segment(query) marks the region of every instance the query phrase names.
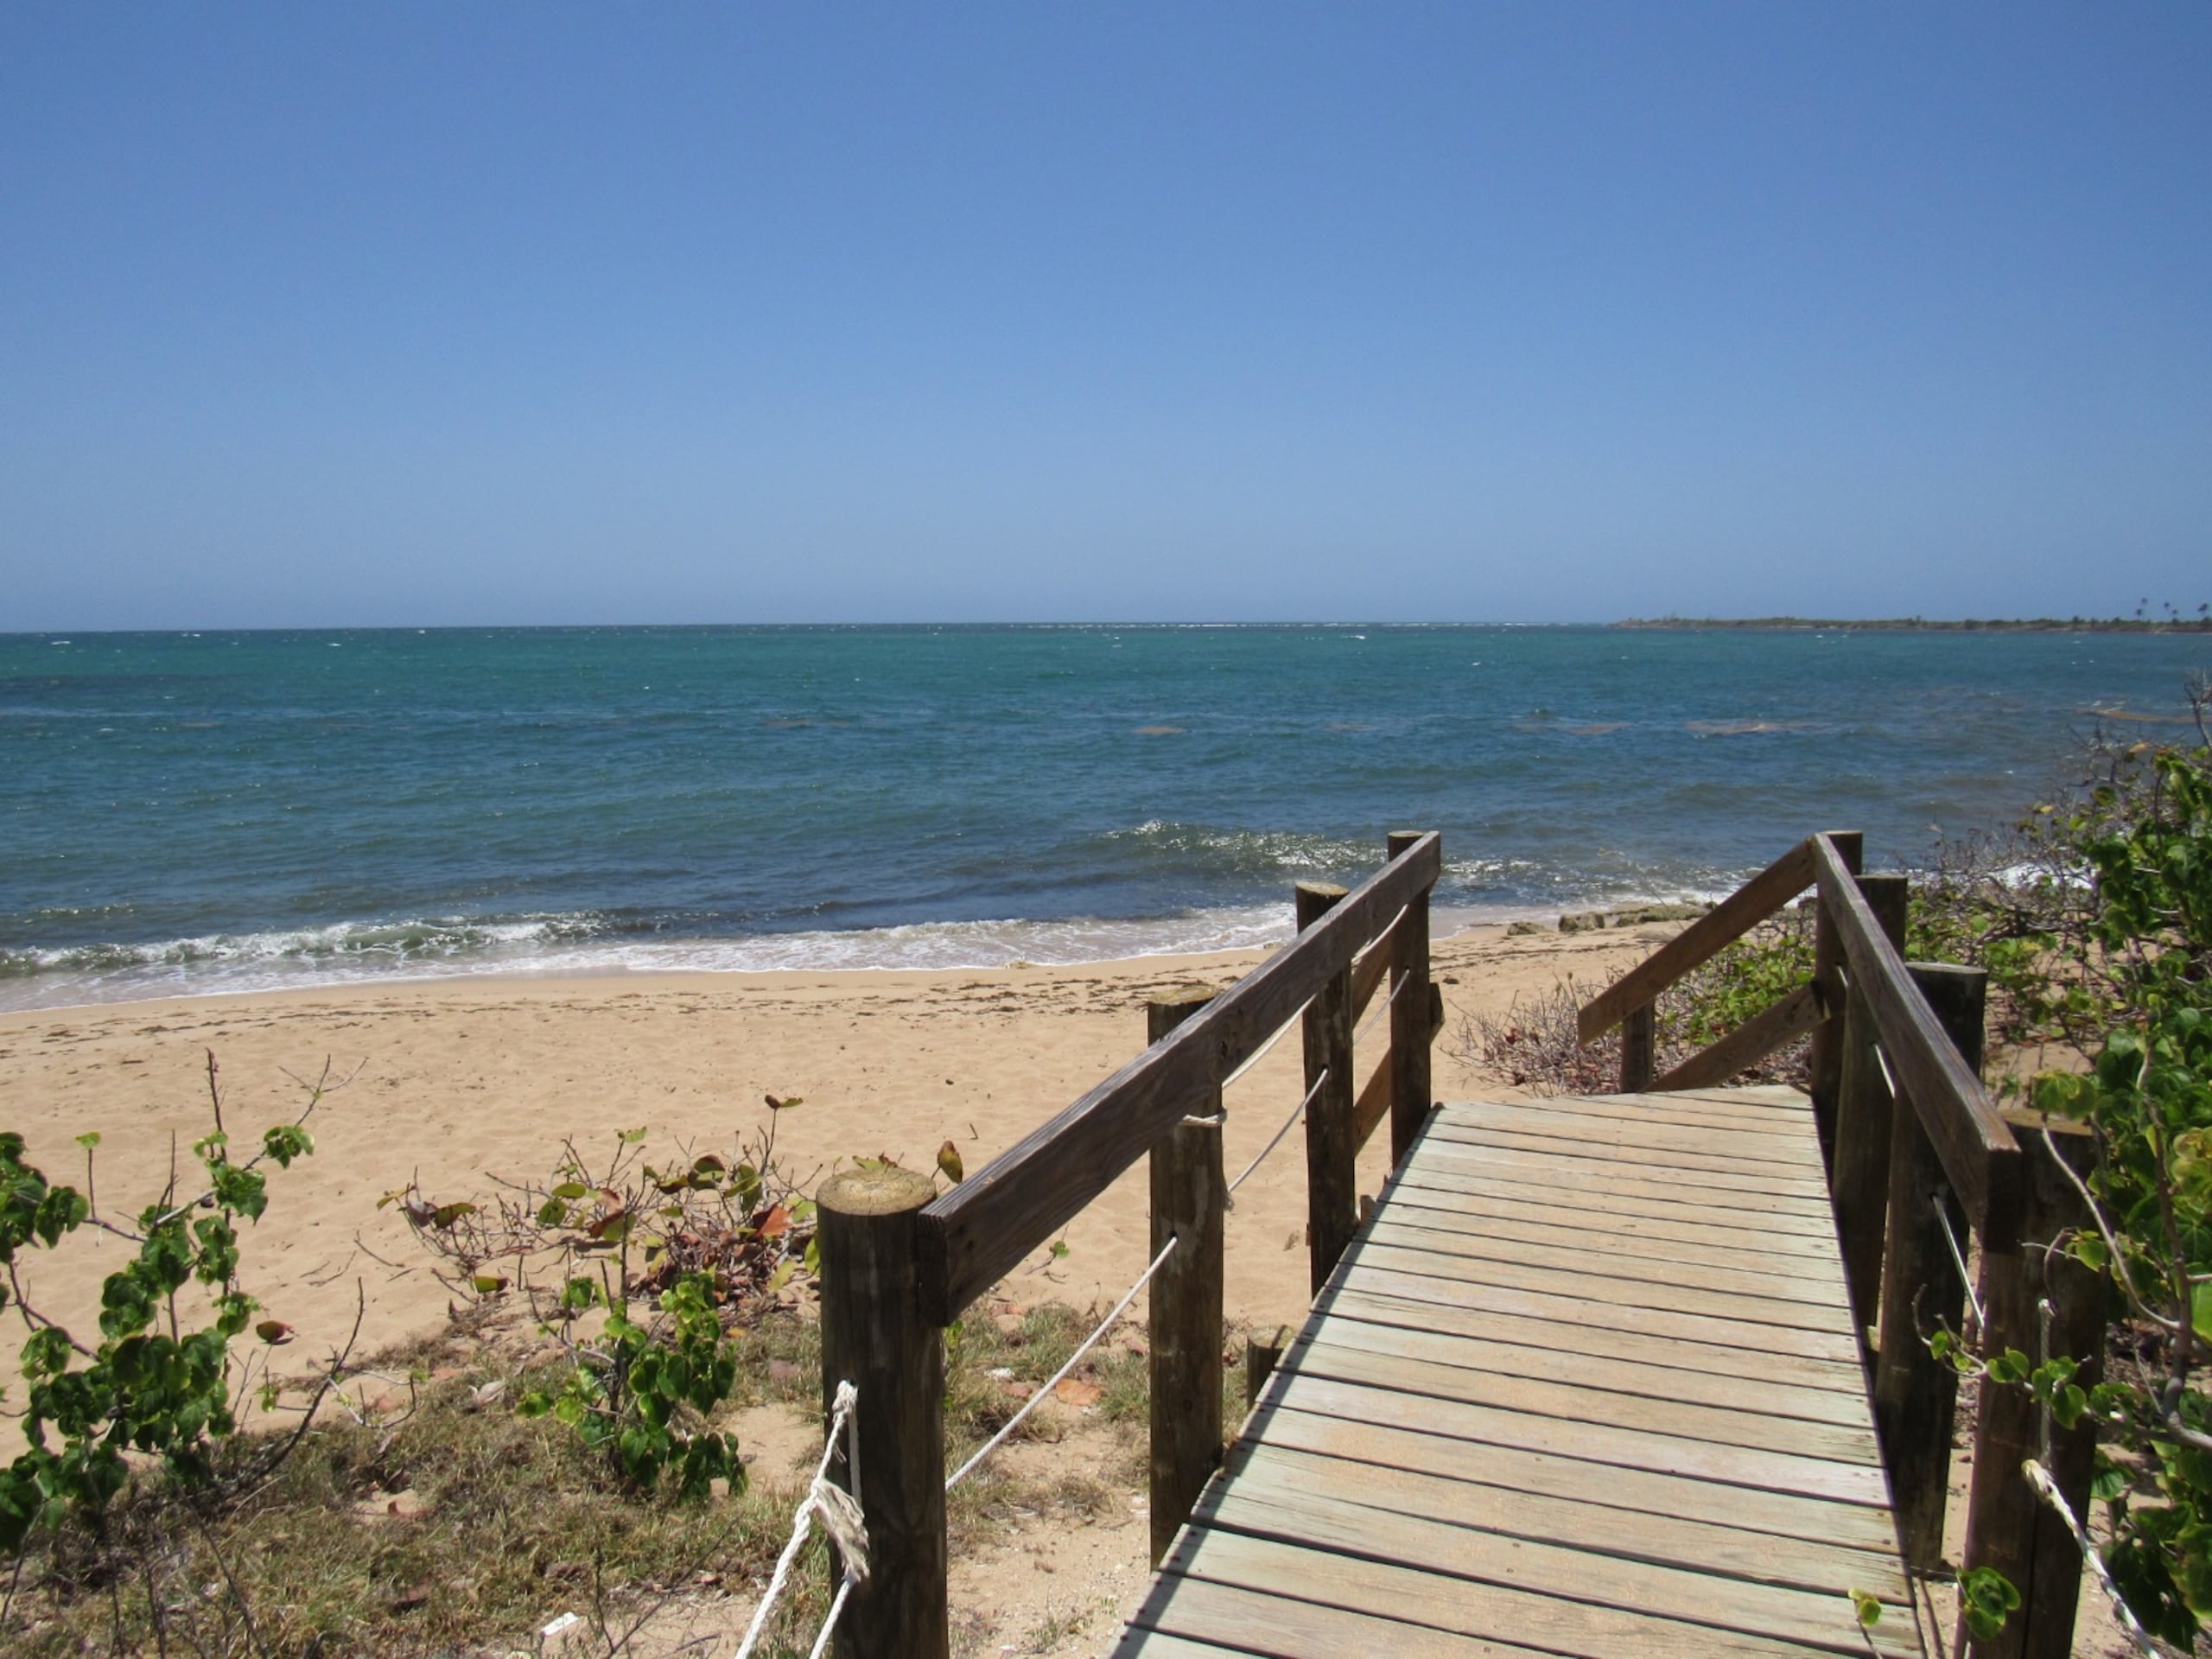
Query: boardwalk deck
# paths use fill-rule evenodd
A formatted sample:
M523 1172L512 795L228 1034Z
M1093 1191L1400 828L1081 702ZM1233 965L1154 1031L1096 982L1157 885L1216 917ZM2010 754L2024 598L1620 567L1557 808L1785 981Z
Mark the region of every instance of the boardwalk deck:
M1438 1112L1322 1294L1221 1475L1213 1480L1115 1652L1129 1659L1201 1656L1648 1656L1920 1655L1846 1297L1809 1109L1793 1090L1745 1090L1448 1106ZM1852 1591L1878 1596L1885 1616L1862 1632Z

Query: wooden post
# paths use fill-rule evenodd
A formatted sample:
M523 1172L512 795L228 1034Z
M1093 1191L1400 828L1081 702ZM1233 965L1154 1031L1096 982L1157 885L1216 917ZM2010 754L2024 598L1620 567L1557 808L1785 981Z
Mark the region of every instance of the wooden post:
M1311 1098L1305 1121L1308 1185L1308 1236L1312 1290L1318 1294L1357 1229L1354 1103L1350 960L1313 998L1303 1016L1305 1084ZM1301 881L1295 886L1296 924L1303 932L1344 898L1346 889L1330 884Z
M1656 1003L1646 1003L1630 1011L1624 1020L1619 1090L1624 1095L1647 1091L1654 1078L1656 1065Z
M1963 1242L1968 1234L1965 1216L1910 1100L1893 1110L1874 1408L1904 1559L1910 1567L1932 1571L1941 1563L1958 1374L1929 1353L1923 1333L1940 1326L1960 1332L1966 1291L1936 1206L1942 1202L1953 1236ZM1980 1076L1984 1058L1985 970L1944 964L1913 963L1911 976L1970 1070Z
M1809 1057L1809 1089L1816 1128L1824 1159L1832 1168L1838 1096L1840 1092L1843 1031L1842 1004L1836 972L1843 960L1840 942L1827 906L1816 902L1814 982L1827 1001L1827 1015L1812 1033ZM1831 831L1827 834L1846 868L1856 875L1862 868L1863 835L1858 831Z
M817 1193L824 1421L841 1380L856 1386L859 1501L868 1535L868 1577L855 1589L834 1639L836 1659L944 1659L949 1653L943 1409L944 1379L942 1332L922 1318L918 1274L918 1214L935 1195L933 1181L918 1173L885 1167L845 1171L826 1180ZM842 1578L842 1565L832 1559L832 1586Z
M2082 1124L2050 1121L2050 1147L2043 1145L2044 1119L2031 1111L2005 1113L2025 1151L2026 1190L2019 1243L2011 1249L1985 1245L1977 1276L1987 1353L2018 1350L2033 1364L2056 1354L2084 1360L2074 1380L2087 1389L2101 1380L2109 1285L2106 1277L2045 1248L2058 1235L2089 1221L2075 1189L2052 1161L2053 1149L2082 1175L2094 1167L2094 1140ZM2042 1414L2024 1388L1981 1383L1963 1556L1964 1567L1993 1567L2022 1592L2023 1605L1995 1639L1973 1646L1976 1659L2064 1659L2070 1650L2082 1567L2078 1549L2057 1516L2043 1505L2020 1471L2024 1459L2042 1457ZM2077 1516L2084 1518L2094 1463L2095 1424L2086 1416L2070 1433L2050 1425L2048 1467ZM2052 1306L2049 1354L2044 1351L2037 1305L2045 1300Z
M1389 981L1391 1001L1389 1020L1391 1065L1391 1163L1394 1170L1403 1162L1433 1106L1429 1015L1430 891L1425 890L1410 901L1399 927ZM1420 840L1425 831L1394 831L1387 838L1388 855L1395 861Z
M1869 1327L1874 1323L1880 1287L1888 1192L1888 1167L1893 1103L1876 1050L1876 1024L1862 987L1853 984L1847 999L1835 1139L1831 1167L1831 1194L1842 1261L1862 1357L1872 1357ZM1904 875L1860 875L1857 883L1891 944L1901 948L1904 932L1909 883Z
M1154 1142L1149 1155L1152 1254L1157 1255L1173 1238L1180 1241L1151 1281L1148 1308L1148 1368L1150 1389L1150 1522L1152 1560L1161 1560L1222 1454L1222 1352L1226 1193L1220 1123L1185 1121ZM1147 1004L1147 1041L1156 1042L1211 1001L1212 991L1193 990ZM1217 1086L1194 1115L1219 1116L1223 1101Z
M1277 1326L1271 1338L1265 1343L1248 1336L1245 1351L1245 1395L1248 1411L1256 1405L1268 1379L1294 1339L1294 1331L1287 1324Z

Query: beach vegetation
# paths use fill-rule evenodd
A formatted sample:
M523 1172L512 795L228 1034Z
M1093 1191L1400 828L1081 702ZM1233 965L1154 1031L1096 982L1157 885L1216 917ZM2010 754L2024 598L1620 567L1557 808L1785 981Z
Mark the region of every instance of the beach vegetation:
M16 1562L0 1613L1 1631L16 1596L28 1551L41 1549L54 1574L81 1588L105 1588L119 1634L124 1596L139 1594L158 1637L164 1617L156 1566L215 1510L276 1478L327 1397L341 1355L301 1408L295 1429L239 1444L239 1427L251 1402L273 1406L266 1356L291 1341L291 1327L264 1312L241 1281L241 1236L269 1207L268 1174L313 1153L308 1121L334 1085L327 1066L293 1120L269 1127L248 1153L234 1147L225 1118L219 1066L212 1051L206 1060L212 1127L192 1145L190 1179L174 1158L165 1186L132 1215L120 1218L98 1203L96 1131L75 1138L84 1154L84 1189L48 1178L20 1133L0 1132L0 1296L25 1331L19 1354L23 1403L10 1410L26 1445L0 1472L0 1549ZM88 1230L123 1243L131 1254L101 1285L96 1338L77 1334L34 1287L26 1269L34 1252L58 1253ZM251 1623L228 1554L210 1548L214 1575L201 1599L218 1602L222 1619Z
M735 1442L710 1422L735 1385L736 1353L728 1332L794 1300L814 1267L813 1205L776 1156L776 1123L799 1099L768 1095L768 1122L726 1157L685 1145L658 1164L645 1152L644 1129L621 1131L598 1157L566 1140L543 1177L501 1180L489 1200L434 1198L414 1180L378 1201L398 1207L455 1297L480 1306L512 1300L556 1346L564 1362L549 1380L518 1392L515 1410L563 1423L622 1481L644 1494L666 1481L681 1498L702 1498L717 1481L741 1486L746 1476Z

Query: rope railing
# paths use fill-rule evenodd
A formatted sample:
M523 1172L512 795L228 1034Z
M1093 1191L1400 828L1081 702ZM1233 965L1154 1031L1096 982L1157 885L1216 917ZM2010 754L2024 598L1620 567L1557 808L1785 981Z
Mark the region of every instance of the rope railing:
M818 1516L835 1541L845 1563L844 1577L810 1654L823 1654L854 1584L867 1578L866 1534L858 1507L849 1492L828 1482L828 1471L843 1436L849 1480L858 1486L857 1390L849 1381L842 1381L834 1394L832 1419L815 1472L795 1512L791 1534L777 1561L767 1586L734 1659L749 1659L788 1583L790 1575Z
M1940 1192L1930 1195L1930 1205L1940 1225L1942 1239L1959 1274L1959 1280L1975 1317L1977 1329L1986 1325L1986 1315L1974 1287L1974 1276L1969 1273L1964 1252L1953 1227L1943 1194Z
M1077 1364L1103 1339L1165 1263L1179 1242L1179 1236L1173 1235L1122 1297L1048 1381L1039 1387L993 1436L974 1452L944 1484L950 1492L1002 1445L1046 1396L1071 1373Z
M1276 1148L1304 1115L1328 1078L1328 1071L1325 1067L1296 1107L1260 1152L1235 1179L1228 1183L1226 1192L1232 1202L1235 1192Z

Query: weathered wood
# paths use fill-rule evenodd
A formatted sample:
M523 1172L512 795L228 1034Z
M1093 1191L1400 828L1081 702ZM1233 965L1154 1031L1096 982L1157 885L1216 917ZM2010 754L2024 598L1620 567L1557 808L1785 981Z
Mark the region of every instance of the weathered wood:
M1648 1085L1650 1093L1706 1087L1726 1083L1824 1020L1825 1013L1816 985L1808 984L1795 989Z
M1824 1017L1812 1033L1808 1057L1808 1089L1823 1160L1832 1159L1837 1096L1840 1082L1843 1001L1839 969L1843 961L1840 939L1833 914L1825 902L1815 899L1814 983L1821 992ZM1854 876L1863 869L1863 835L1858 831L1830 831L1824 836L1846 869Z
M1656 1006L1646 1003L1630 1011L1623 1020L1619 1092L1625 1094L1643 1093L1650 1089L1656 1065Z
M1294 1333L1290 1326L1284 1325L1276 1327L1272 1337L1266 1340L1248 1337L1245 1343L1244 1376L1246 1402L1248 1411L1255 1404L1292 1340Z
M1462 1156L1472 1155L1470 1149L1525 1152L1562 1160L1590 1160L1616 1165L1655 1179L1689 1179L1700 1183L1751 1190L1793 1193L1812 1200L1824 1197L1825 1185L1815 1167L1807 1163L1757 1157L1733 1157L1704 1146L1680 1147L1622 1141L1609 1145L1583 1138L1539 1133L1525 1135L1506 1128L1444 1122L1433 1132L1440 1158L1458 1150ZM1560 1166L1570 1173L1580 1172L1573 1163Z
M1274 954L1202 1011L931 1205L923 1219L925 1307L932 1320L944 1325L1085 1206L1180 1117L1193 1110L1219 1083L1350 963L1358 950L1388 926L1414 895L1433 887L1440 871L1440 841L1433 832L1349 894L1321 924Z
M1356 1023L1363 1018L1375 995L1389 974L1398 930L1405 925L1402 913L1398 921L1357 957L1352 966L1351 1016Z
M1391 1002L1389 1018L1391 1071L1391 1165L1395 1168L1404 1161L1433 1104L1430 1046L1435 1027L1431 1023L1430 939L1430 891L1425 888L1409 899L1406 912L1384 944L1390 948ZM1396 831L1388 836L1388 854L1393 861L1415 851L1427 832Z
M1763 921L1809 885L1815 879L1811 842L1798 843L1707 913L1693 922L1646 960L1581 1008L1578 1022L1580 1039L1586 1044L1598 1039L1636 1008L1650 1003L1661 991Z
M2021 1151L1980 1082L1968 1070L1922 997L1914 990L1900 955L1890 946L1850 871L1822 838L1815 837L1815 859L1823 904L1834 914L1851 985L1864 993L1898 1088L1914 1103L1954 1190L1957 1192L1975 1230L1999 1249L2010 1249L2018 1236L2022 1172Z
M944 1659L949 1653L943 1409L944 1379L941 1331L922 1316L918 1282L918 1217L935 1191L930 1179L912 1171L884 1167L843 1172L826 1180L817 1193L824 1421L829 1421L838 1382L850 1381L857 1389L858 1498L868 1537L867 1579L855 1585L832 1649L839 1659ZM842 1571L833 1558L832 1589Z
M2078 1551L2058 1519L2044 1508L2020 1471L2023 1459L2041 1456L2041 1413L2025 1389L1982 1383L1962 1558L1965 1568L1994 1567L2022 1592L2023 1605L1996 1637L1972 1644L1976 1659L2060 1659L2069 1651L2081 1567ZM1988 1353L2018 1350L2033 1364L2046 1357L2036 1305L2045 1299L2052 1305L2051 1352L2088 1357L2076 1381L2087 1389L2101 1378L2107 1287L2102 1276L2043 1248L2060 1233L2088 1222L2077 1192L2050 1155L2054 1150L2081 1173L2094 1166L2094 1141L2082 1127L2026 1114L2006 1115L2040 1139L2047 1127L2051 1145L2030 1160L2018 1245L2010 1251L1981 1250L1977 1292L1984 1312L1983 1340ZM2084 1514L2094 1458L2094 1421L2086 1417L2071 1433L2050 1427L2051 1471L2078 1516Z
M1307 1180L1307 1239L1312 1289L1319 1293L1357 1229L1355 1104L1349 969L1332 976L1317 991L1303 1015L1304 1079L1308 1096L1304 1123ZM1344 900L1345 890L1330 884L1302 881L1295 887L1297 924L1301 933L1319 925L1328 912Z
M1737 1127L1719 1128L1635 1115L1618 1116L1565 1109L1557 1100L1543 1103L1544 1109L1530 1110L1525 1105L1482 1103L1452 1107L1439 1114L1430 1134L1441 1140L1470 1131L1513 1134L1517 1140L1580 1141L1618 1152L1630 1149L1693 1151L1727 1159L1730 1168L1754 1163L1787 1170L1817 1181L1825 1179L1816 1150L1802 1134L1769 1134Z
M1387 1054L1372 1069L1366 1082L1361 1085L1354 1104L1352 1139L1355 1151L1362 1150L1378 1127L1392 1112L1393 1056Z
M1269 1440L1255 1442L1232 1469L1238 1491L1306 1491L1346 1506L1496 1530L1540 1542L1595 1548L1609 1555L1688 1568L1751 1581L1819 1591L1841 1578L1887 1600L1901 1603L1910 1589L1895 1558L1878 1548L1858 1548L1827 1540L1793 1540L1729 1523L1674 1519L1662 1529L1633 1510L1442 1477L1430 1471L1333 1458Z
M1853 974L1847 995L1837 1120L1832 1163L1831 1195L1855 1329L1871 1357L1872 1342L1866 1334L1875 1320L1879 1293L1888 1190L1888 1163L1893 1103L1877 1046L1878 1034L1871 1006L1858 975ZM1859 891L1891 949L1902 950L1910 887L1905 876L1884 874L1857 877Z
M1946 1225L1963 1240L1967 1231L1963 1211L1950 1191L1916 1111L1908 1099L1893 1114L1878 1344L1872 1396L1905 1560L1916 1567L1933 1571L1942 1560L1943 1522L1952 1455L1957 1373L1929 1354L1923 1335L1939 1326L1959 1332L1966 1291L1946 1239ZM1983 1060L1986 974L1982 969L1913 963L1909 972L1970 1069L1979 1076Z
M1178 1241L1152 1281L1148 1293L1149 1510L1153 1561L1158 1562L1218 1463L1222 1449L1222 1356L1226 1192L1217 1088L1206 1112L1184 1121L1155 1142L1149 1159L1151 1252L1156 1255ZM1213 992L1194 991L1147 1004L1148 1040L1155 1043L1206 1005Z

